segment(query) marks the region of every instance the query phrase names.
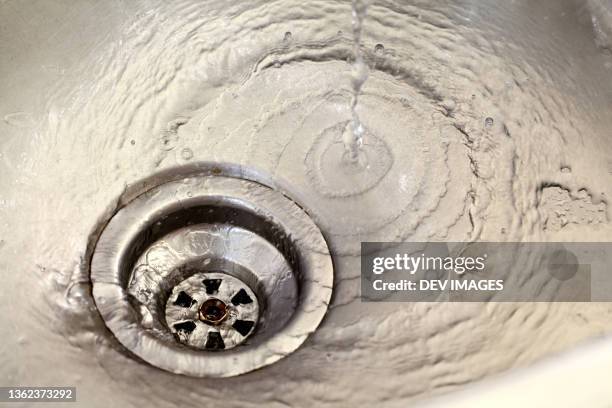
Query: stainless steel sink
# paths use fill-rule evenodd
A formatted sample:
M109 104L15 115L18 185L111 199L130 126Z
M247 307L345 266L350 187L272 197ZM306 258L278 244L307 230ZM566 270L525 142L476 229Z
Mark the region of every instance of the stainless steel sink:
M460 403L468 392L472 407L513 387L505 375L545 383L546 361L572 361L567 367L587 367L594 355L582 347L612 330L612 306L604 303L360 303L360 243L366 241L611 241L612 231L609 198L612 194L612 4L609 0L419 1L374 1L367 8L360 49L369 71L356 108L365 130L357 167L343 163L343 132L351 118L353 44L350 1L188 1L0 0L0 270L3 280L0 303L2 329L0 385L76 386L78 406L258 406L330 407L364 405L405 406L410 403L435 403L439 397ZM232 178L254 181L287 200L324 238L333 263L333 281L314 279L329 297L303 313L313 319L294 347L268 350L269 359L251 364L255 371L234 369L234 378L205 378L178 374L172 358L151 365L151 354L138 355L137 337L119 340L112 324L112 305L101 314L91 282L91 258L109 220L152 187L181 180L203 165L232 170ZM597 386L606 384L602 357L588 384L602 392L558 387L548 405L570 406L569 391L590 406L610 404L612 396ZM167 290L158 303L160 324L181 351L192 346L172 324L164 326L162 307L181 293ZM218 324L216 316L199 319L205 300L190 296L204 287L190 281L181 286L194 301L192 323ZM270 223L244 224L237 215L238 227L259 236ZM190 228L210 224L211 219L180 217ZM244 279L234 285L248 287L259 301L258 283ZM258 342L257 332L246 331L244 345ZM182 367L206 369L187 360ZM213 377L225 376L225 362ZM259 319L253 308L249 322ZM226 352L199 350L219 356ZM232 299L217 299L227 306Z

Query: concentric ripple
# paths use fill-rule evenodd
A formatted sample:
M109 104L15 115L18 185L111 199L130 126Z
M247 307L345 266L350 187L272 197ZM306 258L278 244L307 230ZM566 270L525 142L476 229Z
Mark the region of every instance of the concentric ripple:
M297 192L308 187L305 202L326 233L344 237L335 241L337 250L343 253L356 253L362 240L392 240L406 238L438 206L447 192L447 185L452 177L448 162L453 159L465 169L454 174L463 176L469 173L467 155L459 144L462 136L442 112L437 101L409 85L398 81L384 71L372 71L363 91L358 108L360 119L366 129L359 161L355 163L346 160L342 135L351 119L350 104L350 65L342 62L312 62L304 61L275 69L263 70L232 91L233 98L223 98L214 111L230 111L243 120L231 123L227 117L204 112L199 123L199 133L211 128L224 128L223 137L208 136L218 160L236 160L235 144L240 137L248 136L248 146L241 158L241 163L261 167L279 180L288 180ZM455 190L451 200L462 201L469 186L464 184L464 190ZM252 105L253 99L269 101L253 116ZM278 86L279 83L291 83L292 87Z
M306 169L310 176L313 186L323 195L329 197L348 197L364 193L377 185L387 174L393 163L393 157L385 142L377 137L366 129L364 143L361 147L356 162L348 157L343 138L344 134L350 127L351 121L347 121L325 129L312 145L304 162Z

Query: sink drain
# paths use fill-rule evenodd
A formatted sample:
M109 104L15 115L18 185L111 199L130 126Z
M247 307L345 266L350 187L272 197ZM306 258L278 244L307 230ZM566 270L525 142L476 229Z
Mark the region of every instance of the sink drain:
M211 171L161 183L132 199L111 218L100 235L92 256L91 275L95 303L108 328L129 351L150 364L171 372L202 377L226 377L241 374L271 364L296 350L317 327L325 315L331 295L333 269L327 245L320 231L300 206L280 192L254 181L239 178L215 168Z
M197 348L209 350L226 350L241 344L252 332L257 322L259 311L258 301L251 289L238 279L223 273L195 274L175 287L167 303L165 317L170 330L178 336L179 340L183 343Z

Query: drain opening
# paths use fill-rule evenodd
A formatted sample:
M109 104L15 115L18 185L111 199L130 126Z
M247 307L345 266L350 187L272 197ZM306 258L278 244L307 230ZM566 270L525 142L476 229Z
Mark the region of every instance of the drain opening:
M210 295L216 294L222 281L221 279L206 279L202 281L206 289L206 293Z
M216 332L209 332L208 334L206 343L205 348L209 350L220 350L225 349L225 344L222 337L221 337L220 333Z
M241 289L236 295L232 297L231 302L233 305L237 306L243 304L248 304L253 302L252 298L248 295L244 289Z
M196 327L195 323L191 321L187 321L187 322L178 323L173 326L176 332L185 335L187 335L194 331Z
M110 220L100 236L92 257L91 274L95 302L106 324L115 336L128 350L149 363L168 371L200 377L225 377L241 374L271 364L296 350L317 327L327 310L333 282L333 271L328 249L321 233L302 208L281 193L256 182L211 172L162 183L132 200Z
M181 291L176 298L174 302L174 304L179 306L188 308L192 306L195 302L193 298L183 291Z

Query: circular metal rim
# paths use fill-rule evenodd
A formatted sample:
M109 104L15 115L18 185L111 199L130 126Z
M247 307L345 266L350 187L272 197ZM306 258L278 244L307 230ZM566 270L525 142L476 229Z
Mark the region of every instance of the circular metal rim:
M190 271L225 271L226 274L243 281L256 293L262 308L262 315L257 328L258 335L254 338L249 339L249 343L265 341L270 333L274 333L285 325L295 310L298 298L298 277L288 259L272 242L257 233L235 225L221 225L205 223L186 226L169 232L144 249L134 264L127 289L129 294L142 303L148 316L160 315L166 295L160 292L153 298L141 298L138 292L139 286L138 281L147 282L146 278L135 279L134 274L138 268L147 264L146 259L150 250L161 243L161 247L172 252L172 256L153 268L161 275L166 277L166 283L174 283L174 287L190 276ZM207 242L206 250L200 250L195 253L191 250L177 252L176 239L183 240L189 232L197 232L199 237L205 236L202 243ZM245 240L251 241L247 251L234 251L231 246L216 245L219 235L223 236L239 248L246 244ZM150 326L163 331L167 326L166 322L158 318L158 325L151 321ZM208 259L208 263L200 263L204 258ZM175 275L171 271L184 271ZM151 309L158 313L150 314Z
M333 282L333 265L327 244L321 232L304 210L286 195L263 184L246 178L237 178L235 173L244 174L244 169L233 165L224 170L216 163L213 167L198 166L207 170L198 174L183 174L184 178L174 176L167 181L152 187L142 194L124 198L126 205L119 209L102 230L92 256L90 275L92 281L94 301L106 325L122 345L146 362L170 372L199 377L228 377L243 374L276 362L297 349L318 326L326 313L331 297ZM286 326L263 343L253 347L238 348L219 353L210 354L182 348L174 348L159 338L141 329L137 313L131 306L126 293L122 267L127 248L125 242L131 242L143 228L154 222L156 218L174 208L217 201L220 195L233 197L235 204L243 208L266 216L288 234L298 254L299 276L301 286L297 309ZM225 190L214 190L215 180L235 180L233 189L224 186ZM174 193L171 199L167 196L161 201L150 200L161 189L171 189ZM257 190L257 194L245 194L245 187ZM206 181L198 186L197 181Z

